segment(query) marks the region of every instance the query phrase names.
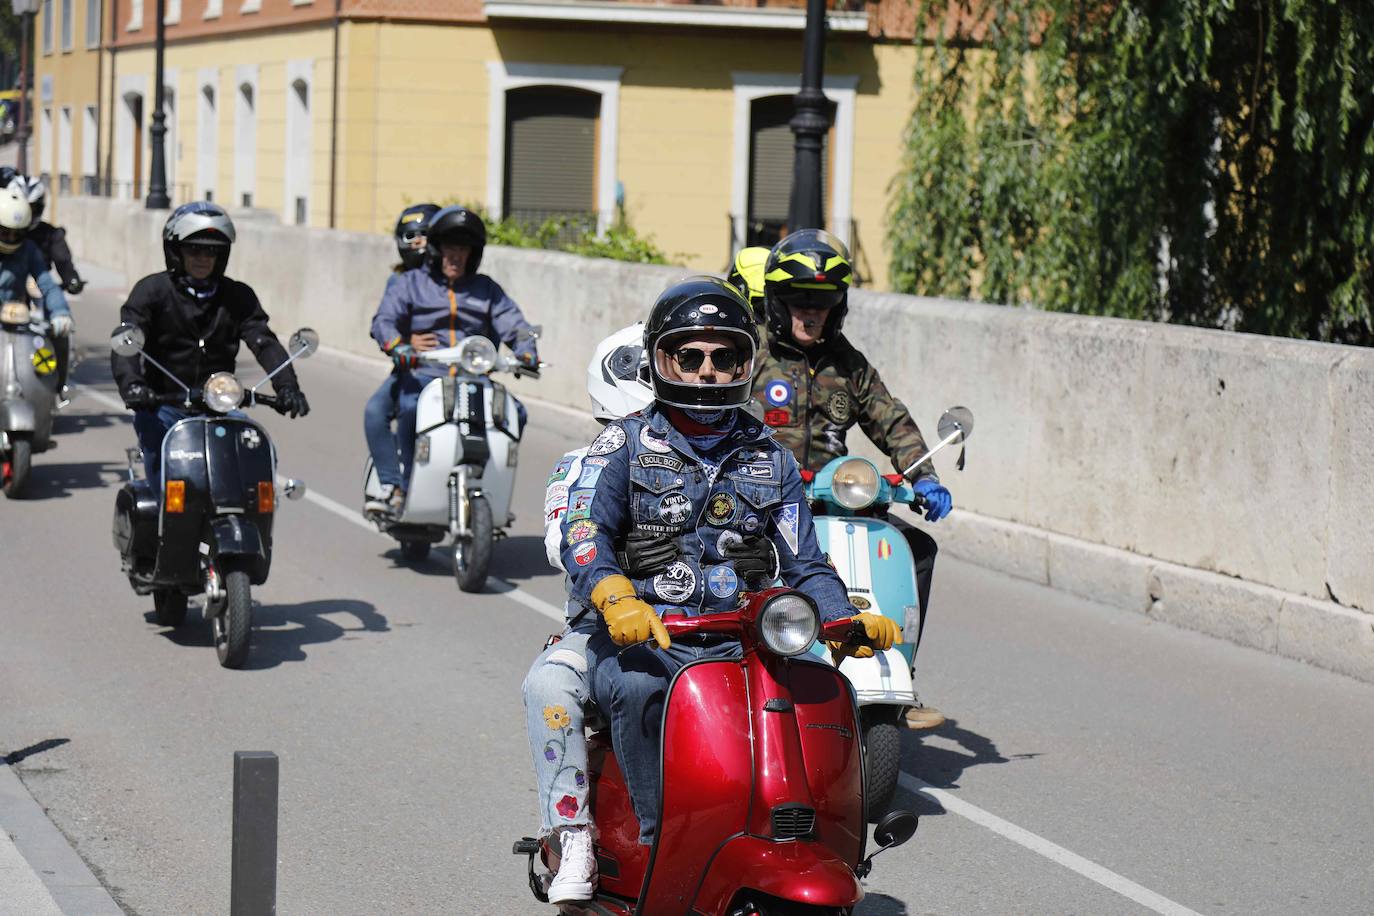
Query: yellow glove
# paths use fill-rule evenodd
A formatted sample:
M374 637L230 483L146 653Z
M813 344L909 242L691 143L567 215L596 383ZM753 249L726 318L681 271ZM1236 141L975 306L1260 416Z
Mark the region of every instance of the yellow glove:
M620 575L610 575L601 579L592 590L591 601L604 618L611 638L617 645L628 646L653 638L661 649L668 649L671 643L666 627L651 606L636 596L634 589L629 579Z
M852 621L862 625L866 636L874 647L885 650L903 642L901 631L894 622L887 617L870 613L861 613L853 616ZM846 656L861 658L873 657L874 649L869 646L856 646L836 641L826 642L836 660Z

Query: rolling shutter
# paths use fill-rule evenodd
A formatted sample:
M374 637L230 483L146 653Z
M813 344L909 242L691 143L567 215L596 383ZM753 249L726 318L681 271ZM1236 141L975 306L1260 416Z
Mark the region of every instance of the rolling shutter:
M506 179L503 209L508 216L536 226L550 216L586 216L595 219L596 148L600 95L557 87L532 87L510 91L507 96Z
M794 113L793 95L767 96L751 103L751 128L747 244L775 244L788 217L791 189L794 171L795 139L789 125ZM829 208L830 183L827 136L822 141L822 219Z

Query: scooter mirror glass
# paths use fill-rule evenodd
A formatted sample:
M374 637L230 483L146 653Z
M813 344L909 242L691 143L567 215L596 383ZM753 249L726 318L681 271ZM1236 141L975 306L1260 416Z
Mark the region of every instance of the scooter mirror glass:
M122 325L115 330L111 338L110 346L113 352L122 357L130 357L138 354L143 348L146 338L144 332L139 328L127 325Z
M318 348L320 339L318 333L310 328L301 328L290 337L290 350L293 354L298 353L300 358L304 358L313 354Z
M948 409L941 417L938 424L938 436L941 441L958 431L961 435L953 442L958 443L965 442L971 435L974 426L973 415L967 407L957 406Z
M901 845L913 838L918 826L918 816L911 811L899 810L888 813L874 828L874 842L883 849Z

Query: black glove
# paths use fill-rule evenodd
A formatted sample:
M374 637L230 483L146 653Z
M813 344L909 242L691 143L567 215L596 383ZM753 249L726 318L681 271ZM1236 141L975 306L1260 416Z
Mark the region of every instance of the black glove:
M142 384L135 383L130 385L125 391L121 392L122 399L126 407L132 410L149 409L156 406L155 395Z
M274 408L279 414L288 415L292 418L303 417L309 413L309 405L303 393L299 388L291 387L285 387L277 392Z
M73 295L81 294L85 286L85 282L79 276L73 276L67 283L65 287L66 292Z
M748 590L757 590L766 587L777 577L779 564L773 544L767 537L757 534L740 535L732 531L735 537L722 538L721 551L724 559L732 560L734 570Z
M627 536L623 545L617 552L617 559L624 573L632 579L648 579L665 572L670 565L682 555L680 543L674 536L633 532Z

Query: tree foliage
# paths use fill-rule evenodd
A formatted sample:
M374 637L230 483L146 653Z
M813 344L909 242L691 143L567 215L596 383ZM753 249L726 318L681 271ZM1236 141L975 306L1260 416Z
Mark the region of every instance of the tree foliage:
M1374 3L1320 0L918 0L917 22L931 23L916 74L916 104L906 134L905 164L894 182L889 230L893 285L903 291L1037 305L1053 309L1366 344L1374 344Z

